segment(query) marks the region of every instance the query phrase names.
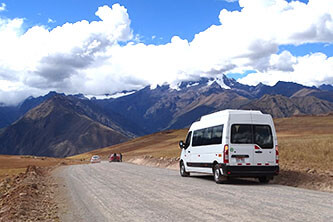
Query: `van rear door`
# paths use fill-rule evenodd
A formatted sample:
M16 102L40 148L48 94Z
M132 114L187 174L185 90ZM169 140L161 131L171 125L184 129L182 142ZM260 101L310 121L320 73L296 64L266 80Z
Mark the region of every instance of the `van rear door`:
M272 130L270 125L253 125L254 143L254 164L257 165L271 165L275 164L275 152L273 138Z
M253 129L252 124L235 124L231 125L231 138L230 140L231 144L230 143L229 161L230 165L253 165L254 163L254 154L253 133Z

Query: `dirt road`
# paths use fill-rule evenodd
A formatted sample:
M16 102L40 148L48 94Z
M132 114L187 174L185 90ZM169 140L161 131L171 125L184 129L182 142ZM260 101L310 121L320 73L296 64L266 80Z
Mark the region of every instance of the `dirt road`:
M158 168L153 168L125 163L112 163L104 162L100 164L78 165L62 167L55 174L63 184L63 194L68 199L61 199L68 203L67 207L62 206L61 220L66 221L252 221L333 221L333 193L322 192L271 184L263 185L253 181L235 180L227 184L218 185L213 181L212 177L200 176L185 178L180 177L178 171Z

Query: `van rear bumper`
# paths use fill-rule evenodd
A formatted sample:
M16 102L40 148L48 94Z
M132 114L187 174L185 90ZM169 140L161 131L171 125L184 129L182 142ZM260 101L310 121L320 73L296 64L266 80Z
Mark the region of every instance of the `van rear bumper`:
M222 163L220 167L221 167L223 171L223 174L230 177L252 177L271 176L275 176L279 174L279 166L230 166L223 164Z

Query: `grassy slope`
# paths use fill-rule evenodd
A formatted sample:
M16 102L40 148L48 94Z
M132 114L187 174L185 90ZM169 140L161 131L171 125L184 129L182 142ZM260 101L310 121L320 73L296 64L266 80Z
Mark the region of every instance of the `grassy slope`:
M321 171L329 171L333 172L333 115L327 116L305 117L284 118L275 120L278 137L281 165L282 165L288 168L311 169L315 169Z
M280 156L280 164L282 168L291 169L315 169L318 171L333 171L333 115L327 116L311 116L274 119L278 136ZM134 139L128 142L82 154L75 156L69 158L74 159L84 159L88 160L92 155L97 154L105 158L113 152L120 152L124 154L124 158L130 158L134 156L152 155L154 157L179 157L180 151L178 147L178 140L184 140L187 132L187 128L182 130L170 130Z
M96 154L100 156L105 159L112 153L123 153L124 158L130 158L136 156L151 155L154 157L177 157L181 154L178 145L179 140L184 140L188 129L183 129L181 130L169 130L137 138L124 143L100 149L74 156L68 158L73 159L83 159L88 160L91 156Z

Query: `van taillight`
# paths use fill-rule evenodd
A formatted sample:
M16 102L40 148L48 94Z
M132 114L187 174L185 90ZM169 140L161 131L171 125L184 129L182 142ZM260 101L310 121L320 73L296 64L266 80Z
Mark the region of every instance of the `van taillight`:
M279 155L278 146L277 144L275 148L276 152L276 162L278 165L279 161Z
M228 156L229 152L228 146L227 143L224 147L224 162L225 164L229 163L229 154Z

